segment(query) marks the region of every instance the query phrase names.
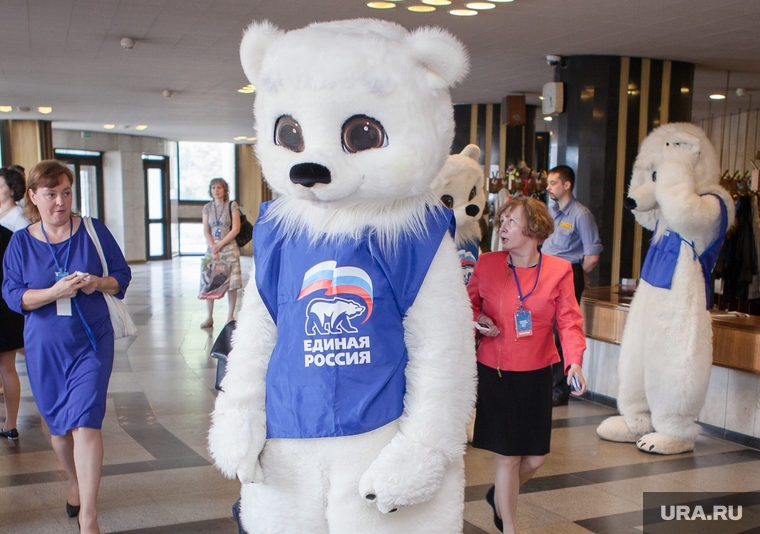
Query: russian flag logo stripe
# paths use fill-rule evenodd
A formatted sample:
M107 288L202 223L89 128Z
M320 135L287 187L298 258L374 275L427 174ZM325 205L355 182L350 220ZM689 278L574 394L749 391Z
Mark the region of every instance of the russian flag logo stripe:
M337 261L329 260L315 265L306 271L298 298L299 300L312 293L322 290L326 291L325 295L349 294L358 296L366 303L367 313L363 323L367 321L371 314L373 307L373 288L371 279L363 269L351 266L337 267Z

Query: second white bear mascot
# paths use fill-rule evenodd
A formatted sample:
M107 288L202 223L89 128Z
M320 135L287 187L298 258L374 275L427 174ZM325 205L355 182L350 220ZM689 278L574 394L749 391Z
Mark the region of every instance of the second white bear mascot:
M465 430L474 404L475 376L474 334L470 309L451 232L454 219L433 194L430 183L447 158L453 136L453 110L448 89L465 76L469 61L461 43L441 29L426 28L411 32L394 23L366 19L315 24L285 33L267 22L250 25L240 46L243 69L256 90L254 113L258 139L256 150L266 181L280 197L264 205L254 231L254 267L238 319L226 375L212 417L208 446L217 465L226 476L241 479L241 523L250 534L449 534L463 531Z
M481 229L479 222L482 216L486 201L483 171L478 162L481 151L477 145L469 144L458 154L451 154L433 182L434 191L444 205L453 210L457 224L455 242L459 255L465 283L469 281L480 253Z
M728 192L719 185L719 170L715 150L701 129L689 123L672 123L657 128L643 142L635 163L626 206L631 208L638 223L655 233L642 268L640 284L633 297L623 333L619 361L619 388L617 402L621 415L606 419L596 431L605 440L636 443L645 453L674 454L692 450L700 428L695 422L704 404L712 363L712 328L709 310L711 293L710 276L727 231L734 219L733 202Z

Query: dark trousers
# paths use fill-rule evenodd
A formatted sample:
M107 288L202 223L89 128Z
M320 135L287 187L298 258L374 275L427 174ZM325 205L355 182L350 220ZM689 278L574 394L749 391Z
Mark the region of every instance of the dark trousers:
M553 392L555 396L566 397L570 395L570 387L567 383L567 379L564 370L565 365L564 360L563 353L556 326L555 324L554 332L555 342L560 358L560 362L553 364L552 368L553 378ZM581 297L585 286L585 278L583 269L581 263L574 263L572 267L576 300L580 304Z

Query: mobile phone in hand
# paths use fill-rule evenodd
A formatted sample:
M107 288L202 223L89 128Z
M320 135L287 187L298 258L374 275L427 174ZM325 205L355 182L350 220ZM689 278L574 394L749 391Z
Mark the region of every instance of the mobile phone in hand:
M570 384L573 391L581 391L582 387L581 386L580 381L577 375L573 375L571 379L571 383Z
M481 333L483 334L487 333L490 329L490 328L479 323L475 322L474 324L476 329Z

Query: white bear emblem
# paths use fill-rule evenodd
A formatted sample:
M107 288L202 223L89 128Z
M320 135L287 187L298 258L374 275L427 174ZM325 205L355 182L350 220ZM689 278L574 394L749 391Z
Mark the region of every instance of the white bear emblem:
M357 333L358 329L351 324L350 319L360 316L364 312L366 308L352 300L339 298L335 298L331 300L323 299L315 299L310 302L307 309L306 330L307 335L321 335L347 333Z

